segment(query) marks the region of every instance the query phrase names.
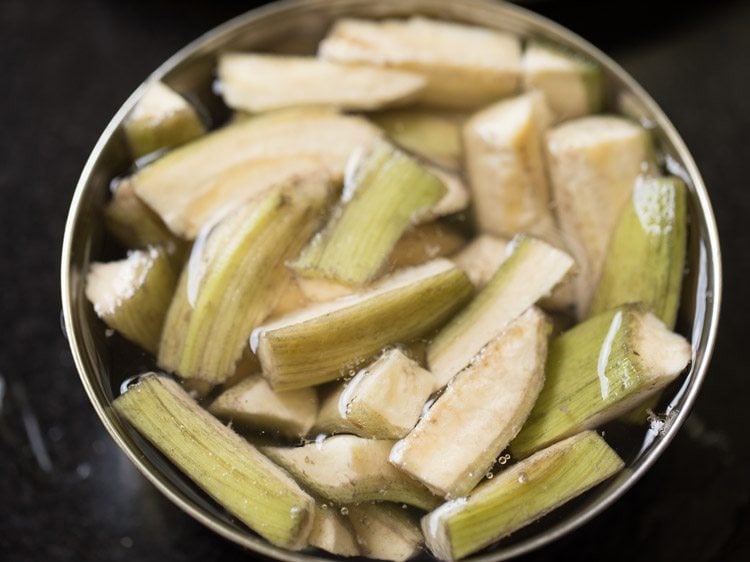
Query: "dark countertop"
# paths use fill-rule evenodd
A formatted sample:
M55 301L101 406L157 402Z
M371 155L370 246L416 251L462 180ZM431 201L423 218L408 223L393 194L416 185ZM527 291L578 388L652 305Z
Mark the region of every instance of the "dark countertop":
M0 223L2 230L0 311L4 335L0 356L0 558L5 561L229 560L254 558L183 515L146 482L108 437L83 392L60 328L58 271L64 221L78 175L101 130L128 95L151 70L181 46L222 21L253 6L251 2L44 0L4 0L0 5L0 67L3 77L0 116ZM665 454L635 488L594 522L524 560L750 560L750 441L746 429L750 383L743 354L748 338L742 324L750 315L747 297L741 298L742 279L749 279L750 199L746 158L750 157L750 72L750 2L726 1L669 3L632 0L625 2L538 2L534 6L591 40L620 63L652 94L681 132L702 171L716 211L724 254L725 288L721 329L710 373L690 419Z

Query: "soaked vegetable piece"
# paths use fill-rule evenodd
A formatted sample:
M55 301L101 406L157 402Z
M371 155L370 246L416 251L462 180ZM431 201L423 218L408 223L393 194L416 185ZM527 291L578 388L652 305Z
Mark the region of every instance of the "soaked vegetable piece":
M174 148L205 134L205 127L195 109L182 97L163 83L158 81L150 84L142 97L125 120L123 126L126 138L134 159L163 148Z
M384 129L390 138L401 147L449 171L456 172L461 168L462 152L460 125L464 115L453 113L413 109L400 109L380 112L375 114L370 117L377 125Z
M506 469L490 480L477 487L467 498L459 498L448 502L422 518L422 527L428 548L440 560L457 560L475 552L539 518L621 470L625 463L595 432L587 431L560 442Z
M368 66L342 65L312 57L287 56L247 53L225 53L219 57L218 76L222 85L222 95L227 105L235 109L252 112L261 112L295 106L322 105L331 106L346 110L370 110L392 105L401 105L415 98L424 87L426 80L421 75L407 71L387 69Z
M435 376L438 389L448 383L454 375L467 366L486 343L495 337L512 321L538 300L549 293L572 269L573 261L567 254L539 240L521 236L513 240L513 251L474 300L437 334L428 348L428 363L430 370Z
M259 200L246 204L220 222L207 236L203 245L197 242L189 262L185 267L168 312L157 360L161 368L177 373L186 378L195 378L219 384L232 375L252 329L260 324L275 307L279 286L283 286L290 274L284 262L295 254L321 223L321 213L332 190L328 178L320 177L274 189Z
M113 402L114 409L131 424L201 488L241 521L273 544L294 550L304 548L313 523L315 500L301 489L294 480L251 445L204 410L173 380L150 373L141 377L138 382Z
M544 163L542 138L551 121L551 114L542 94L538 92L531 92L495 103L470 118L463 127L466 167L475 203L474 211L480 232L509 238L523 231L550 241L554 239L555 221L550 208L551 200Z
M375 21L347 18L339 19L319 47L318 55L325 59L348 64L359 63L407 70L421 74L427 79L427 84L418 99L427 105L451 108L471 108L483 105L513 93L519 85L521 71L519 38L510 34L478 27L432 20L422 17L412 17L407 20L390 20Z
M352 285L362 285L373 280L383 268L389 255L400 238L415 218L428 211L445 195L446 189L442 182L406 155L385 142L376 144L371 151L365 154L355 173L350 185L346 186L339 206L324 230L315 237L292 265L297 272L304 276L321 277Z
M391 501L403 503L430 510L439 504L439 500L423 486L403 473L388 462L388 456L394 441L368 439L347 435L338 435L297 448L265 447L261 450L274 461L287 470L306 487L322 497L339 504L347 504L374 501Z
M598 281L608 245L619 216L630 198L637 177L648 170L652 164L652 145L647 131L635 123L623 118L610 115L587 117L564 123L550 130L546 137L547 160L560 224L568 245L579 267L579 272L575 280L575 287L578 317L584 318L590 306L590 302Z
M348 518L340 513L335 506L331 506L319 501L316 504L314 522L308 539L311 545L336 555L348 557L358 556L362 553L351 523Z
M339 378L359 363L373 357L386 345L414 339L435 329L443 324L472 296L473 288L465 275L448 260L438 259L417 267L401 270L361 293L306 308L259 327L253 332L251 343L260 360L264 375L276 391L315 385Z
M152 353L156 353L169 302L177 280L177 276L170 261L169 253L163 248L152 247L145 250L132 250L126 259L107 263L92 263L86 279L86 296L93 305L96 313L109 327L119 332L126 338Z
M593 300L591 314L595 315L610 308L630 302L642 302L652 310L670 329L674 328L679 305L686 250L687 228L686 192L684 183L676 177L643 179L636 182L631 203L625 208L616 228L604 263L602 276Z
M585 429L594 428L624 413L675 379L691 360L691 346L682 336L670 332L661 321L642 306L630 304L608 311L581 323L553 341L550 346L546 369L546 382L532 411L522 430L510 445L511 453L518 458L522 458L539 449Z
M338 409L343 418L357 428L356 434L370 437L384 439L397 439L405 436L414 426L419 418L423 407L432 392L434 381L432 374L424 369L397 349L391 349L358 373L346 386L339 398Z
M226 390L214 400L208 408L209 412L222 419L230 421L235 424L269 432L278 432L285 436L298 437L306 435L311 428L316 418L318 405L317 395L313 389L302 389L281 393L274 392L263 378L258 374L251 376Z
M523 79L526 89L542 91L558 122L599 112L603 104L604 92L603 73L598 65L580 56L551 45L532 41L527 45L523 55Z
M456 375L412 431L394 446L390 456L391 462L408 474L422 482L435 493L446 498L460 497L470 492L492 467L498 457L521 428L537 398L544 382L544 364L546 356L549 326L541 312L533 307L513 322L498 336L490 341L468 367Z
M357 539L361 546L364 555L373 558L398 562L406 561L419 553L423 538L419 525L411 513L394 504L384 503L364 503L347 507L350 520L355 530Z

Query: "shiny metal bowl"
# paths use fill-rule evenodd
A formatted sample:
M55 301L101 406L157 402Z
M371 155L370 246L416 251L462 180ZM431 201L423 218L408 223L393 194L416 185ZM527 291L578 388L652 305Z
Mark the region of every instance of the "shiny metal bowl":
M678 330L690 339L695 352L689 373L668 389L659 410L665 413L663 422L614 444L628 465L620 474L538 522L471 558L479 562L504 560L539 547L579 527L613 503L644 474L664 450L686 418L705 376L716 333L721 291L721 269L718 236L708 194L693 159L672 124L645 91L612 60L584 40L556 24L517 6L478 0L288 0L249 12L205 34L161 65L150 78L160 79L204 107L218 121L227 113L212 87L216 52L229 49L260 50L293 53L311 53L332 22L341 16L394 17L416 14L479 25L555 42L580 52L597 61L605 71L609 93L608 108L633 117L652 130L666 169L683 177L689 186L690 230L687 273ZM78 182L67 221L62 257L61 282L65 325L78 372L94 408L114 440L137 467L170 500L201 523L234 542L266 556L291 561L331 559L315 552L291 552L272 546L232 518L190 482L114 413L111 404L127 372L104 336L104 330L84 296L84 280L90 261L109 257L100 215L112 178L127 171L131 163L119 125L144 92L141 85L115 115L96 144ZM617 439L617 430L607 431L607 439Z

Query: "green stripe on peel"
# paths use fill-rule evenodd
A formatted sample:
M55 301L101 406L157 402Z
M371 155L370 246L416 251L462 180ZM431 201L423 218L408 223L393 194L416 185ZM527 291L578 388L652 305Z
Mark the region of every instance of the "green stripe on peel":
M422 528L429 548L439 560L457 560L477 551L539 518L619 471L624 465L618 455L595 432L587 431L545 449L507 469L478 487L468 497L449 501L422 519Z
M603 311L628 302L641 302L648 306L670 329L674 327L679 305L686 251L687 228L686 191L684 183L677 177L639 179L636 183L630 205L625 208L614 233L593 302L591 314L595 315Z
M328 278L351 285L362 285L375 278L384 266L393 248L415 218L431 209L447 193L444 184L415 161L386 142L378 142L364 157L345 187L340 206L327 226L303 251L292 267L303 275Z
M264 375L276 391L287 390L320 384L346 375L364 361L375 356L386 346L413 340L440 327L472 297L474 288L464 273L446 259L437 259L417 267L400 270L365 291L303 309L253 330L251 344L261 363Z
M296 550L306 546L313 520L315 500L300 488L293 479L246 441L204 410L173 380L150 373L143 376L113 403L115 410L129 422L183 472L223 507L260 535L275 545Z
M541 448L585 429L593 428L622 414L675 379L689 363L691 356L690 344L681 336L670 332L662 322L641 305L629 304L603 313L578 325L553 341L550 346L546 366L546 381L537 401L520 433L510 444L511 454L520 459Z
M320 224L322 211L328 199L332 186L327 177L311 176L274 189L257 199L247 203L219 222L204 239L200 237L186 266L169 310L162 335L158 358L158 366L187 378L196 378L220 384L232 375L246 345L248 335L273 310L280 295L278 288L286 283L290 274L284 262L296 254Z

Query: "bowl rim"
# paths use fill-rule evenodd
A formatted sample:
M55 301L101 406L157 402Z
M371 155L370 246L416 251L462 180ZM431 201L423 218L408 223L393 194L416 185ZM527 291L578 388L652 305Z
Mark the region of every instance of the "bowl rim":
M125 440L115 424L116 414L101 399L89 377L77 328L73 321L74 314L71 297L71 270L73 250L73 234L82 211L81 201L103 150L150 83L163 77L189 57L211 47L213 43L258 19L304 8L325 7L334 4L348 5L367 4L367 0L280 0L245 12L209 30L168 58L139 85L122 105L104 129L86 162L76 186L66 222L61 259L61 286L64 327L76 368L87 395L103 425L119 447L142 474L177 507L213 531L239 545L274 559L298 562L315 560L322 562L337 558L291 551L274 546L265 540L246 531L242 533L208 514L179 494L172 483L160 473L150 468L137 448ZM722 290L721 254L715 217L704 182L687 147L671 122L649 94L615 61L584 39L561 25L526 8L502 1L482 0L452 0L449 5L488 9L509 15L519 23L543 27L590 57L624 84L625 90L631 92L653 117L657 126L673 146L690 178L706 228L705 242L708 251L709 289L714 293L711 305L707 308L704 328L705 342L703 353L693 371L689 388L681 407L650 452L619 486L598 502L542 533L505 548L466 558L467 562L498 562L535 550L578 528L612 505L651 467L670 443L689 414L704 380L714 347L718 327ZM446 6L450 0L420 0L420 5Z

